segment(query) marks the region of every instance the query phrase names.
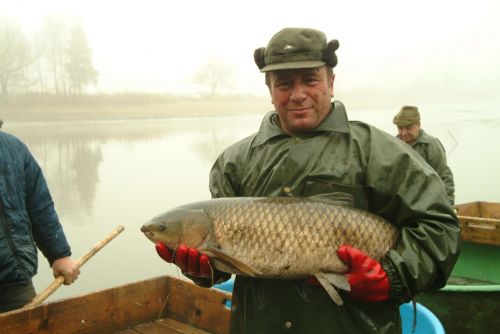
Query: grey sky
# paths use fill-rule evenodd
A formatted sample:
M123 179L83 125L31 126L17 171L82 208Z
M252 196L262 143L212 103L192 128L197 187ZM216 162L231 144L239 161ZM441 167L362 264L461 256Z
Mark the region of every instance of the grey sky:
M99 84L97 90L106 92L121 91L195 92L201 88L192 85L191 79L198 66L209 58L223 59L235 67L235 84L228 92L267 95L267 90L253 60L254 48L265 46L271 35L286 26L307 26L323 30L329 39L338 39L340 43L336 82L337 92L357 90L370 91L375 95L379 91L397 93L419 92L430 94L442 91L445 95L461 97L494 98L500 84L500 7L495 0L477 0L473 2L446 0L407 1L403 0L357 1L314 0L304 1L277 1L197 0L180 2L144 0L138 1L0 0L0 10L19 20L28 34L37 29L48 13L63 13L82 22L93 50L94 65L99 72Z

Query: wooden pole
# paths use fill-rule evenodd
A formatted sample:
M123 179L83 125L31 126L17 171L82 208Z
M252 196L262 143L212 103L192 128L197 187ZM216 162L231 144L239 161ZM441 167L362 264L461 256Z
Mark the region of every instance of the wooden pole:
M120 225L112 231L109 235L99 242L91 249L82 256L76 261L78 268L82 266L101 249L106 245L120 233L124 230L124 226ZM31 308L40 304L46 299L61 286L64 282L64 276L61 275L56 278L46 289L36 296L34 297L32 301L23 307L23 309Z

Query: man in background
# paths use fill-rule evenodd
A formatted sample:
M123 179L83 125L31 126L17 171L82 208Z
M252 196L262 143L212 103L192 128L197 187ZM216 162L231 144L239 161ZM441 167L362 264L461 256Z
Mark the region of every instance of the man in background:
M393 122L398 128L398 133L397 137L412 147L438 174L444 183L450 203L454 206L455 195L455 191L453 175L447 163L445 150L438 138L429 135L421 128L420 115L417 106L403 106L397 115L394 117Z

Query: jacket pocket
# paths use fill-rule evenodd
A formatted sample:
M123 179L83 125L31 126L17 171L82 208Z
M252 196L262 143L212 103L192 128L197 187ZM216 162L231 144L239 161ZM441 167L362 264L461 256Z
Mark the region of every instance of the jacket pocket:
M320 178L311 178L306 180L302 196L307 197L321 194L339 192L346 193L350 194L353 198L355 207L366 210L368 209L368 205L366 191L363 187L355 185L344 184L336 181L328 180Z

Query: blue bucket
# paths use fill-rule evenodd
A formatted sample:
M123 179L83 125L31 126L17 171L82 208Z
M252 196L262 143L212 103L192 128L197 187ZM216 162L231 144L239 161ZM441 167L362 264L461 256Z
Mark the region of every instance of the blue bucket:
M444 328L439 320L431 311L421 304L417 303L417 318L415 330L413 332L413 327L414 313L412 302L400 305L400 313L402 320L402 324L403 334L445 334ZM227 281L213 286L216 288L228 292L232 292L234 284L234 278ZM231 301L226 301L226 305L229 309L231 306Z
M439 320L431 311L421 304L417 303L416 305L417 311L416 327L414 332L413 330L414 312L412 301L411 303L402 304L400 307L400 313L402 320L402 329L403 334L445 334L444 328Z
M228 292L232 292L233 290L234 282L234 278L232 278L220 284L214 285L214 289L215 288Z

